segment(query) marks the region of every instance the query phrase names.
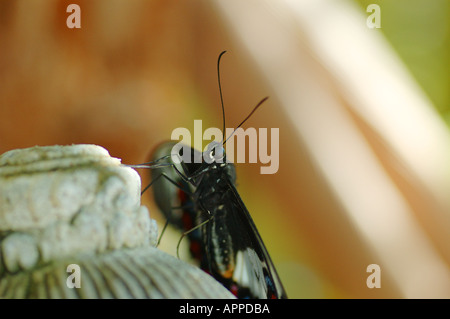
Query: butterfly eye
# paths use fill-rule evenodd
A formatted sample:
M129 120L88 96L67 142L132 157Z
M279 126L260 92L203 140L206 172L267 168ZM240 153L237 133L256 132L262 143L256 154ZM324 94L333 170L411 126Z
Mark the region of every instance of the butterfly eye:
M215 162L217 163L221 163L223 162L224 154L224 150L221 144L222 143L219 143L214 141L208 145L206 150L204 153L204 159L207 163L211 163Z
M211 160L212 161L216 160L215 159L216 152L214 148L210 151L209 156Z
M224 155L224 151L223 147L219 147L217 148L213 148L211 152L211 156L215 161L219 161L219 160L223 159Z

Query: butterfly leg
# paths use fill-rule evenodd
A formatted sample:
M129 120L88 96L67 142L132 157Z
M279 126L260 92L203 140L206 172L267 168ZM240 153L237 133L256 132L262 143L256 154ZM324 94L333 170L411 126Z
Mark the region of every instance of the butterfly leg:
M212 220L213 216L210 217L210 218L197 225L189 230L183 233L178 242L177 247L177 258L180 259L179 254L179 247L181 243L181 242L185 236L194 231L198 229Z
M192 196L192 192L186 189L167 175L164 173L162 173L152 180L150 184L146 186L144 190L141 192L141 196L148 189L157 181L161 178L165 179L176 187L180 189L189 196ZM168 225L169 221L167 218L166 221L159 237L156 246L158 247L161 241L163 235ZM188 207L188 205L182 205L184 206L179 206L169 208L172 210L189 208Z
M175 187L179 188L184 192L190 196L192 196L193 195L191 191L186 189L179 185L179 183L178 183L172 179L165 173L162 173L159 175L150 182L144 189L141 193L141 195L155 183L158 179L162 177L166 179L168 182L172 183Z

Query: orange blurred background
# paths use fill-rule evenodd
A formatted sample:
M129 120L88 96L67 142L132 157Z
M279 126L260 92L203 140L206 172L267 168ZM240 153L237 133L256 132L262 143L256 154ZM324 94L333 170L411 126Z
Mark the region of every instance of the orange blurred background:
M350 4L339 6L331 1L279 1L222 2L218 1L73 0L17 1L0 0L0 153L13 149L42 145L87 143L101 145L127 165L148 161L150 151L159 143L170 138L172 130L178 127L193 128L194 119L203 119L203 127L221 127L222 121L216 70L217 57L222 50L229 51L222 59L221 70L227 127L235 127L264 96L271 97L243 127L280 128L280 170L274 175L259 175L260 164L237 164L238 190L260 231L290 298L448 298L450 294L449 250L450 202L443 194L450 183L449 131L420 91L388 46L365 25L367 14ZM66 7L73 2L81 7L81 29L68 29ZM375 263L381 266L381 288L368 289L366 266ZM397 120L381 97L409 97L399 103L409 112ZM354 21L367 36L364 44L349 37L348 21ZM372 67L379 69L385 66L392 79L375 72L360 80L356 71ZM369 44L372 56L345 53L346 42L361 48ZM151 216L164 223L148 194L142 199L150 208ZM150 182L146 171L141 171L144 184ZM402 88L397 95L388 92L391 87ZM175 247L165 243L166 250L174 255Z

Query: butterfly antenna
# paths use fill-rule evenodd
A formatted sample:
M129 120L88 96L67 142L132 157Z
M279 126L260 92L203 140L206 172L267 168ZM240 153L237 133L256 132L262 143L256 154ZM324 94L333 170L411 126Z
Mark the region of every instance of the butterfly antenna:
M218 58L217 66L218 82L220 97L222 110L223 126L223 135L222 142L225 138L225 111L224 107L222 91L221 87L220 68L220 63L221 57L228 51L224 51L222 52L221 52Z
M231 138L233 135L237 130L239 128L246 122L259 107L270 97L265 97L258 103L250 113L237 127L230 135L225 141L223 144L223 146L225 145L229 138Z

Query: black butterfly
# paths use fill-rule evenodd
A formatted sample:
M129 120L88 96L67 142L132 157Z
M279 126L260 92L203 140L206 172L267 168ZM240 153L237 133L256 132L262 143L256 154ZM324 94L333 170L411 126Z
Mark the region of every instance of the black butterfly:
M189 238L191 255L199 262L199 266L211 275L239 298L287 298L285 291L261 237L248 211L235 188L236 175L234 165L227 161L223 147L224 143L213 142L208 145L204 154L186 145L173 154L175 143L171 142L161 145L154 153L152 165L152 185L156 203L165 215L168 222L183 231ZM240 127L267 98L261 101L238 127ZM219 64L223 51L219 56L218 63L219 86L221 99Z

